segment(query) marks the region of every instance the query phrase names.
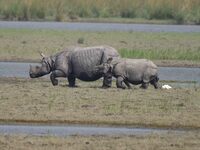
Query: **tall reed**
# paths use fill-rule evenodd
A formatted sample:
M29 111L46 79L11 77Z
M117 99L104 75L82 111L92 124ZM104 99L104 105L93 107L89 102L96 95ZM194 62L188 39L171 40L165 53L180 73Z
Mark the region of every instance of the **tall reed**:
M177 23L194 22L192 23L200 24L200 0L94 0L48 0L0 0L0 18L8 20L20 20L41 19L45 19L50 18L55 20L60 21L64 20L68 18L75 19L79 17L84 18L112 17L125 18L134 18L157 19L173 19L177 21Z

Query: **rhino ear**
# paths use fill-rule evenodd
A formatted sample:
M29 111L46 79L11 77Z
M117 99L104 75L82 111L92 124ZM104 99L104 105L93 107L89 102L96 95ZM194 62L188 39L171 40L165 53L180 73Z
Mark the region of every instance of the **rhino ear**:
M113 58L111 56L109 59L108 57L107 63L110 64L112 62Z

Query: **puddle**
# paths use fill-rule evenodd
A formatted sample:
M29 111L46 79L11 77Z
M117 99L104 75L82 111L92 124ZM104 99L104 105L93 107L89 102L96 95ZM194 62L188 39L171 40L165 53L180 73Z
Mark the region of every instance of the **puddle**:
M0 134L10 135L15 134L23 134L41 136L48 136L46 135L55 136L65 136L80 135L84 136L95 135L146 135L154 133L163 133L174 132L179 134L187 132L183 130L168 129L140 128L135 128L115 127L103 127L87 126L73 125L75 126L69 125L71 126L64 126L58 125L54 126L48 125L0 125Z

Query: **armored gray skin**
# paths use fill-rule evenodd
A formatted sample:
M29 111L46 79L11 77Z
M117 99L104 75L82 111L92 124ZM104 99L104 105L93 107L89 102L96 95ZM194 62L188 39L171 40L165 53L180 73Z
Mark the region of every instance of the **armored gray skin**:
M119 56L118 52L113 48L108 46L98 46L96 47L87 47L83 48L77 47L67 49L54 55L49 57L45 57L43 53L42 56L41 66L30 66L30 70L29 73L31 78L35 78L43 76L47 74L51 73L50 78L53 85L58 85L58 81L56 78L60 77L64 77L68 78L69 85L70 87L74 87L76 78L77 78L84 81L93 81L97 80L103 76L103 73L95 71L94 67L103 63L107 62L108 58L113 57L114 57L118 58ZM104 77L103 86L104 87L110 87L111 85L112 80L107 76L108 77Z
M141 84L141 88L147 89L149 84L149 83L153 85L156 90L159 87L158 82L159 78L158 77L158 71L157 67L152 61L144 59L118 59L112 60L112 58L109 58L107 62L95 67L97 72L101 72L106 76L114 75L113 76L117 78L116 84L118 88L120 88L125 89L126 87L131 88L130 84L129 83L136 85ZM125 82L125 86L124 84Z

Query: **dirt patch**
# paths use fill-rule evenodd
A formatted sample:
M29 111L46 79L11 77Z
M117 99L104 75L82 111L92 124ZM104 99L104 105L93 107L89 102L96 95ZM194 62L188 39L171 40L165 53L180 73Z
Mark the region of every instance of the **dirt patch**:
M29 150L35 149L39 150L46 149L50 150L55 149L63 150L67 149L72 150L82 149L84 150L88 149L95 150L103 150L101 149L111 150L116 149L114 150L137 149L147 150L151 149L155 150L158 149L175 150L179 149L184 150L195 150L199 149L200 145L200 136L199 132L188 132L184 134L180 135L175 133L170 133L165 134L152 134L148 135L128 136L82 136L76 135L68 137L64 137L42 136L38 136L16 135L0 135L0 146L2 150L12 149Z

